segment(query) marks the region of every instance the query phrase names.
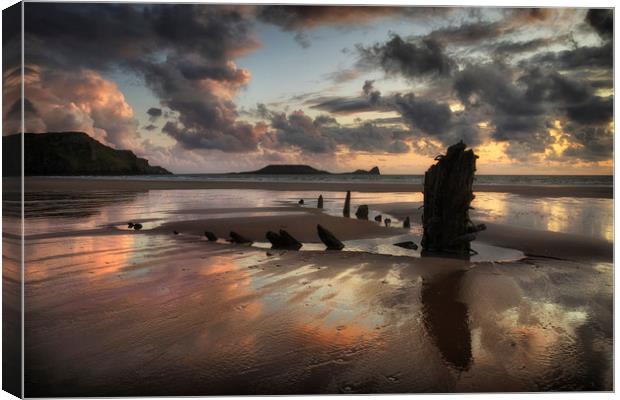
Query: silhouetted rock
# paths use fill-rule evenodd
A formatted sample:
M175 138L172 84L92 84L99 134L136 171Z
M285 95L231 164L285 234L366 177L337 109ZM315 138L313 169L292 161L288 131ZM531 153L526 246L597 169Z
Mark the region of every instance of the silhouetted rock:
M312 167L307 165L291 164L272 164L255 171L243 172L239 174L254 174L277 175L302 175L325 174L329 174L329 172L316 169Z
M410 220L409 216L407 216L403 223L403 228L409 229L410 227Z
M384 221L385 226L388 227L391 225L391 219L389 218L385 218Z
M353 172L353 174L360 175L380 175L380 171L378 167L376 166L367 171L365 170L359 169Z
M369 211L367 205L360 205L357 210L355 216L356 214L357 219L362 219L367 220Z
M143 224L138 223L134 223L133 225L133 229L136 230L141 230L143 226L141 225Z
M412 241L407 241L403 242L395 243L394 246L402 247L403 248L413 250L417 250L418 248L418 246Z
M368 171L361 169L352 172L338 173L333 173L326 171L317 169L309 165L295 164L272 164L255 171L241 172L237 174L251 174L274 175L348 175L352 174L359 175L357 174L366 175L381 175L378 167L374 167Z
M299 205L304 205L304 200L302 199L301 198L298 202Z
M319 223L317 226L317 231L320 239L326 246L328 250L341 250L344 248L344 244L339 240L329 231L323 227Z
M130 230L131 229L134 227L134 223L133 222L129 222L127 226Z
M233 231L231 231L229 235L230 237L230 242L240 244L249 244L253 243L253 241L244 237L241 235Z
M321 195L319 195L317 203L317 208L322 209L323 207L323 196Z
M351 192L349 191L347 191L346 195L345 202L343 210L343 216L348 218L349 216L350 218L350 208Z
M209 231L205 231L204 233L206 238L210 241L217 241L217 237L213 232Z
M180 233L178 231L174 230L173 233L174 235L178 235Z
M381 223L382 221L382 215L380 214L376 216L375 216L374 220L377 222Z

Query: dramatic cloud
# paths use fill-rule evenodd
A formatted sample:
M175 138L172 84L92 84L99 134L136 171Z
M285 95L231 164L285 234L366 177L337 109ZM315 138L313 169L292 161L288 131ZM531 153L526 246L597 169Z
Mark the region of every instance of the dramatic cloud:
M437 76L446 76L450 74L455 66L453 61L445 54L442 46L437 42L431 39L426 39L419 42L410 42L403 40L400 36L393 34L390 40L384 43L378 43L370 47L358 46L357 48L360 55L359 64L367 68L370 67L380 67L388 74L397 74L412 79L420 77Z
M138 124L131 107L127 102L115 83L106 80L97 73L89 70L67 73L60 71L29 68L25 93L25 130L31 132L60 131L84 131L103 142L119 148L138 148L136 131Z
M312 118L299 110L288 114L268 111L270 115L271 134L273 139L271 143L262 143L266 146L277 148L290 148L300 151L319 154L328 153L334 153L340 148L345 148L351 151L382 153L404 153L410 151L410 147L404 140L411 137L410 132L397 128L390 128L369 122L346 126L339 124L334 118L324 115Z
M40 4L30 4L25 23L29 44L26 56L29 61L43 69L81 72L96 68L103 70L121 68L142 78L165 106L178 113L178 119L168 122L162 130L187 148L202 148L236 152L256 149L258 129L248 124L237 121L238 114L233 100L237 92L250 81L250 71L236 67L232 59L257 48L258 44L252 35L252 23L240 8L224 6L210 7L199 5L149 5L143 6L104 4ZM106 136L116 139L119 129L115 127L117 123L110 119L102 130L112 129ZM74 82L67 74L66 85L80 85L81 81ZM121 141L112 138L109 142L118 145ZM98 120L97 115L88 115L91 119ZM152 118L158 117L150 112Z
M279 26L284 29L290 31L315 28L321 26L359 26L374 20L388 17L427 18L435 16L441 16L451 13L454 9L443 7L399 7L377 6L317 6L295 5L270 5L258 7L257 17L262 21Z
M509 158L527 159L534 154L539 160L597 162L610 160L613 137L613 10L556 8L538 9L435 8L407 7L165 4L94 4L30 3L25 18L26 51L24 111L20 102L19 40L15 34L5 35L3 45L5 50L3 84L4 132L17 132L23 111L27 130L38 132L57 130L83 130L109 145L133 150L168 165L198 165L206 160L230 163L225 153L244 153L244 160L292 160L296 157L317 157L323 161L339 155L361 153L375 154L428 153L461 139L472 145L499 143ZM278 87L279 82L266 80L260 68L251 74L257 58L244 56L261 50L262 23L278 27L268 35L288 36L307 48L314 37L334 35L334 30L368 29L372 34L360 34L358 43L343 44L350 51L324 55L325 60L299 59L300 63L317 63L316 73L300 72L299 86ZM122 92L128 80L151 91L136 114ZM409 32L404 22L425 20ZM284 71L290 65L269 60ZM298 57L301 50L282 49ZM156 104L144 112L143 104ZM376 36L393 28L395 33Z
M571 70L582 68L598 68L611 69L613 66L613 47L612 43L607 43L601 46L587 46L579 47L575 49L556 52L550 52L540 53L535 55L529 59L521 62L521 66L536 65L543 65L554 69Z
M613 36L613 10L605 9L589 9L585 20L598 32L600 36L606 39L611 39Z

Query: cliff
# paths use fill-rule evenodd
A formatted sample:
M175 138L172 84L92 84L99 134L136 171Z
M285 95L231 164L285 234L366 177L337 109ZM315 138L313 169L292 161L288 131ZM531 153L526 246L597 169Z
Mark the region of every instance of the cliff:
M129 150L116 150L99 142L83 132L52 132L48 133L24 133L24 175L158 175L171 173L162 167L151 166L147 160L139 157ZM21 148L21 135L17 134L3 137L3 176L15 176L20 175Z

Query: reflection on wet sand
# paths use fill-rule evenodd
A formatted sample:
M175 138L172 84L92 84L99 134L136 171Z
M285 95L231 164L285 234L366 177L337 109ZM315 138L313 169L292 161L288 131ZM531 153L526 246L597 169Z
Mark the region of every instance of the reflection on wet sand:
M533 229L576 234L613 241L613 199L583 199L563 197L558 198L528 197L505 193L477 193L473 204L476 210L471 214L476 218L488 221L506 224Z
M160 219L191 218L209 200L212 207L246 207L251 200L228 193L143 193L130 203L105 205L95 217L71 218L76 227L109 227L87 235L30 236L26 242L26 271L25 384L27 396L281 394L328 393L398 393L467 391L604 390L612 389L612 263L571 262L562 260L510 258L511 262L473 262L435 257L424 258L363 252L277 251L207 241L202 235L148 232L111 231L108 224L148 216ZM43 217L25 228L40 232L54 232L59 221ZM351 242L363 249L380 249L384 242ZM264 207L274 207L274 202L261 199ZM335 199L325 194L326 207Z
M425 325L429 334L433 339L445 360L459 370L468 370L472 357L470 332L468 324L468 312L467 305L461 301L459 297L460 283L466 270L460 270L452 272L440 274L424 281L421 296Z

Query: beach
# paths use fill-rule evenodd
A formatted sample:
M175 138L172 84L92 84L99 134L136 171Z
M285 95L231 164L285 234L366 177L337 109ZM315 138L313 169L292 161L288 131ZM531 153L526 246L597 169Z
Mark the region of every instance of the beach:
M611 187L579 186L476 185L471 220L488 225L472 244L477 253L468 260L422 256L421 252L392 245L409 239L420 246L422 190L419 184L375 182L273 182L148 180L144 179L26 177L25 184L25 363L25 396L67 396L382 393L613 390L613 191ZM300 251L272 250L264 233L284 229L304 244ZM344 251L326 251L315 230L319 223L345 243ZM231 244L225 240L232 230L254 241L253 245ZM370 206L370 221L356 219L353 214L361 203ZM351 190L351 219L341 216L346 191ZM393 220L390 227L372 220L378 213ZM203 234L208 230L218 235L218 242L209 242ZM144 229L134 232L126 223L139 221ZM316 208L319 193L326 199L324 209ZM18 239L5 229L5 244ZM411 217L411 229L402 228L405 217ZM18 186L15 181L5 183L5 192Z

